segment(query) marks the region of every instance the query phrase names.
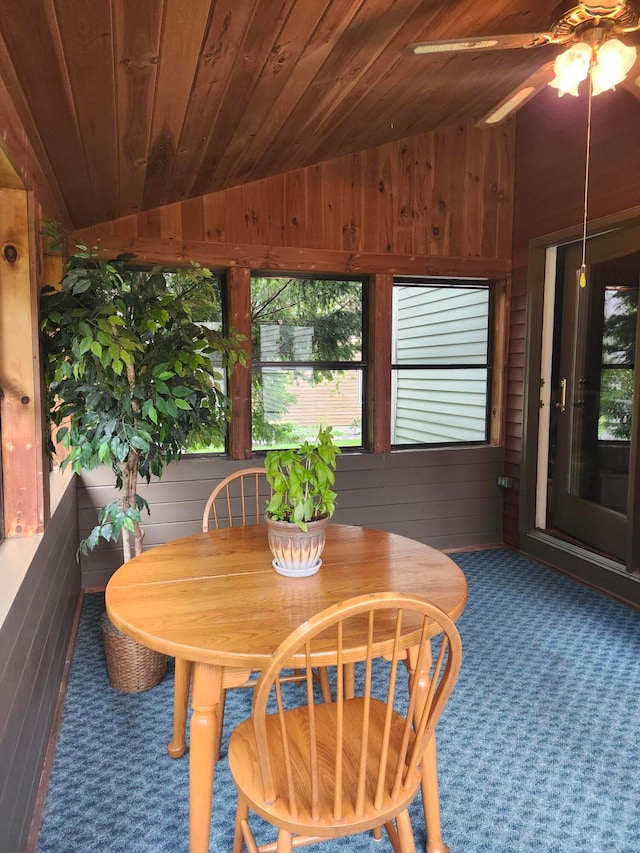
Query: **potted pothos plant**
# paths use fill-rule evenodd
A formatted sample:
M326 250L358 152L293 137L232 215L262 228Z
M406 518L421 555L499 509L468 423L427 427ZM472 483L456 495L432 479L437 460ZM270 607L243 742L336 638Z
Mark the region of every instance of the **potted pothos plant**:
M212 272L194 263L166 274L160 268L140 269L133 265L136 256L126 254L110 260L80 244L68 260L60 288L44 287L41 300L41 333L48 414L53 427L53 437L69 452L60 467L70 466L76 473L103 465L110 467L119 496L99 510L97 524L80 544L79 551L86 554L102 540L117 542L121 537L124 561L142 552L143 534L141 511L150 509L138 492L139 480L150 482L151 476L161 478L165 463L179 459L187 446L205 446L223 442L230 403L222 388L222 371L236 360L245 360L241 336L232 331L226 336L210 322L219 299ZM49 440L49 450L54 451L54 441Z
M331 426L320 428L315 441L305 441L299 447L267 451L265 458L266 477L272 489L272 496L267 504L266 515L269 542L274 558L274 568L284 575L301 576L312 574L320 568L321 562L320 556L324 547L326 525L335 512L337 495L334 490L336 462L341 450L334 440Z

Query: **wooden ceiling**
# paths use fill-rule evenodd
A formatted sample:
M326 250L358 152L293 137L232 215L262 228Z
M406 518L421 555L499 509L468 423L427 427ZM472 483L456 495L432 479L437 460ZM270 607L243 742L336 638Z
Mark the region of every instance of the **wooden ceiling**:
M557 46L416 57L402 50L414 41L549 30L558 0L216 0L3 0L0 21L0 107L6 123L0 144L28 186L46 186L46 193L68 225L77 228L261 178L471 118L481 117L558 52Z

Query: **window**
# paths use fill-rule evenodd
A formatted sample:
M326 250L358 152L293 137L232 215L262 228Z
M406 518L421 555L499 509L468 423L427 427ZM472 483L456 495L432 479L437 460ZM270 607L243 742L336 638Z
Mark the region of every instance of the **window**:
M364 293L363 283L359 280L309 279L284 276L253 276L251 281L252 339L252 448L257 451L277 446L295 446L307 438L313 438L320 426L334 426L334 436L342 446L361 446L363 433L363 391L366 363L363 359L365 344L363 339Z
M600 413L598 421L598 440L603 441L629 442L631 437L635 357L635 343L638 307L638 287L612 286L604 288L604 323L601 356Z
M391 446L474 443L488 441L488 414L491 384L491 291L488 281L397 279L394 283L392 343L392 387Z
M223 294L224 290L222 286L223 279L221 274L211 271L213 276L211 280L217 294L217 299L213 305L209 305L198 314L194 314L193 320L201 326L220 332L224 330L223 319ZM223 368L222 355L217 352L210 356L212 364L217 369L217 376L215 384L224 394L228 393L226 372ZM188 453L225 453L224 444L203 446L192 442L186 449ZM164 272L169 288L171 285L171 272Z

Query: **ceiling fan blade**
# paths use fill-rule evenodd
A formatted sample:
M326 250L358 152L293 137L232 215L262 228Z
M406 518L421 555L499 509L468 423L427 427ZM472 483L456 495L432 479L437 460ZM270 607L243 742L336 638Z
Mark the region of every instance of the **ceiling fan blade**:
M463 51L495 50L502 49L538 47L550 43L557 43L560 39L551 32L534 33L486 36L427 42L422 42L410 44L405 48L406 52L419 55Z
M506 96L493 107L490 112L477 121L476 125L480 127L489 127L494 126L505 120L531 98L547 85L554 77L553 62L544 65L525 80L514 90Z

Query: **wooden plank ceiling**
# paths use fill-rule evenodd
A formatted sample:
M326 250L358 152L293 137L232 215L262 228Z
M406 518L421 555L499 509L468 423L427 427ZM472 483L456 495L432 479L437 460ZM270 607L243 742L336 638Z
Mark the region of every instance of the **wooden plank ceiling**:
M549 30L558 0L316 0L3 0L0 21L0 110L9 102L22 125L40 173L69 227L79 228L297 168L484 114L558 52L557 46L416 57L402 50L414 41ZM20 154L10 149L15 132L2 134L9 158ZM17 170L28 177L28 166L13 162Z

